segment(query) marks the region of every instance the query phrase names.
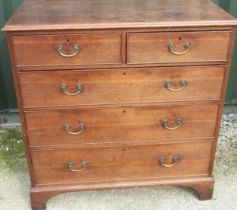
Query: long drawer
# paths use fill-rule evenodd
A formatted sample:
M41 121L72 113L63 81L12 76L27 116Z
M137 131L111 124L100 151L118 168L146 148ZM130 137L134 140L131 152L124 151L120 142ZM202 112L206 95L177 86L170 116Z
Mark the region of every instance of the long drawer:
M153 102L197 101L202 100L219 100L221 96L223 80L225 71L225 67L219 66L213 67L180 67L158 68L134 68L130 69L126 68L122 69L107 70L75 71L35 72L20 73L19 77L21 85L23 102L24 107L70 106L83 105L109 104L126 103Z
M55 66L60 67L60 66L85 65L115 64L121 64L121 34L116 33L90 34L85 33L83 34L67 34L45 35L23 36L13 36L12 38L15 61L17 66Z
M209 166L212 144L210 143L202 143L173 144L169 144L146 146L136 146L99 148L90 148L50 150L36 150L31 152L32 156L35 177L36 185L59 184L81 183L92 182L115 181L146 178L175 178L189 176L202 175L207 176L209 173Z
M213 137L216 123L218 108L218 104L204 104L202 105L170 106L159 107L155 106L143 107L122 107L104 108L82 109L58 110L46 110L27 112L25 115L29 140L31 146L48 145L73 144L127 142L163 140L166 141L169 139L175 140L177 139L201 137Z
M174 64L194 62L211 62L215 61L224 62L227 60L227 56L230 38L230 32L226 31L207 31L205 32L177 32L145 33L128 33L128 39L127 48L128 52L127 59L129 64L144 64L157 63L161 64L165 63Z

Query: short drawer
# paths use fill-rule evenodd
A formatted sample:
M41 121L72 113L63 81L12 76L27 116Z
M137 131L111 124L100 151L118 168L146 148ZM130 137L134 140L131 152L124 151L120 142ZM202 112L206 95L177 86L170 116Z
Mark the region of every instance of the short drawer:
M128 64L139 64L166 63L170 63L174 64L176 63L209 62L213 62L217 61L221 62L225 62L227 59L228 48L230 39L230 33L223 31L211 31L207 32L175 32L153 33L128 33L128 38L127 44L128 56L127 60Z
M146 146L108 147L110 148L89 148L49 150L36 150L31 152L33 162L36 185L59 184L66 184L91 182L116 181L137 179L146 178L176 178L180 177L200 175L207 176L209 173L209 166L211 151L211 143L188 143L186 144L169 144Z
M108 104L150 102L164 102L187 101L216 100L220 100L222 91L222 87L225 70L221 65L214 67L176 67L127 69L129 68L112 70L68 71L21 73L19 75L23 100L23 106L27 108L36 107L45 107L87 105Z
M169 106L159 107L155 106L143 107L122 107L104 108L82 109L60 110L46 110L26 112L26 119L29 141L31 146L49 145L78 144L94 144L105 143L149 141L159 140L164 141L191 138L194 142L196 137L213 137L217 118L218 108L218 104L203 104L203 105Z
M64 34L62 35L43 35L21 36L13 36L12 39L15 61L17 66L56 66L60 69L60 66L85 65L113 64L117 64L121 63L121 34Z

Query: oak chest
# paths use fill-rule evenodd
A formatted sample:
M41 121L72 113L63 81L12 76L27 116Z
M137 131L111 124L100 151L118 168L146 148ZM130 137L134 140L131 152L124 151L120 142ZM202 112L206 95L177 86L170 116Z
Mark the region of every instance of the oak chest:
M61 193L82 190L167 185L186 186L194 188L198 192L201 199L211 199L214 182L212 170L230 66L236 20L213 3L206 0L150 0L146 1L136 0L86 0L70 0L66 2L62 0L32 0L24 2L4 28L8 35L12 66L25 141L25 148L32 182L31 199L33 209L45 208L47 200L52 196Z

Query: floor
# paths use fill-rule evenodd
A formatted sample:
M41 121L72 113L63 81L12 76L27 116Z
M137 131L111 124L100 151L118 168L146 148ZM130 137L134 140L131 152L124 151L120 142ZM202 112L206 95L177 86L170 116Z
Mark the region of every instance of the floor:
M213 199L208 201L198 201L196 194L193 190L188 188L170 187L142 188L136 189L96 191L69 193L54 197L48 201L47 210L236 210L237 208L237 120L237 114L226 113L223 117L218 146L216 161L214 170L214 174L216 181ZM5 130L0 132L0 210L30 210L29 197L29 190L30 184L24 157L20 131L15 129L13 130Z

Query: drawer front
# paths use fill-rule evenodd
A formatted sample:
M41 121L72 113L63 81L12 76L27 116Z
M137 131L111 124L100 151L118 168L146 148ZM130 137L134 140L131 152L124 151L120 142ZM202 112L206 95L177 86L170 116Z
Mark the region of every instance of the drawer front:
M17 66L59 66L82 65L113 64L117 64L121 63L121 34L79 34L73 35L69 35L48 35L26 36L14 36L12 39L14 50L15 61Z
M44 107L87 105L126 103L153 102L195 101L202 100L219 100L221 96L225 67L180 67L158 68L124 69L88 71L68 71L46 72L20 73L20 81L22 90L23 102L24 107ZM69 93L76 93L73 95L66 95Z
M225 61L227 60L227 55L230 37L230 32L214 32L177 32L155 33L129 33L127 46L128 52L128 63L131 64L168 63L175 63L198 62Z
M163 107L152 106L148 107L123 107L105 108L83 109L61 110L26 112L26 119L30 146L45 145L73 144L96 143L109 143L139 141L162 140L167 141L169 138L173 140L186 138L205 137L213 137L214 135L218 109L218 105L214 104L204 105L169 106Z
M36 184L36 185L59 184L94 182L128 180L144 178L173 178L200 175L208 175L209 171L209 165L211 150L211 143L195 143L191 144L170 144L146 146L122 147L71 149L49 150L36 150L31 152L33 162Z

